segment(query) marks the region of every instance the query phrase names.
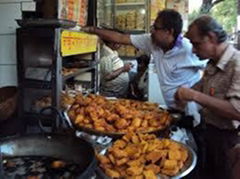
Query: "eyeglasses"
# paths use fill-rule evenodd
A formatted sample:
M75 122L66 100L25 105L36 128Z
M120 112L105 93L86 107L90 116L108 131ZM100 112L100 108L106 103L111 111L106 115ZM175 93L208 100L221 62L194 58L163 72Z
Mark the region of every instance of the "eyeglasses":
M150 30L165 30L165 28L161 27L157 27L156 24L154 24L150 26Z

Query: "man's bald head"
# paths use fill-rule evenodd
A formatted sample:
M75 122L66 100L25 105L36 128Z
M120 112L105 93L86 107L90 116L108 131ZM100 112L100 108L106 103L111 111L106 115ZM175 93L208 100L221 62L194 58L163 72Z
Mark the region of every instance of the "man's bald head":
M202 16L193 21L189 27L190 30L193 26L196 26L198 30L200 36L206 36L211 32L215 33L216 37L217 35L218 43L221 43L227 40L227 34L221 25L214 19L211 16L205 15Z

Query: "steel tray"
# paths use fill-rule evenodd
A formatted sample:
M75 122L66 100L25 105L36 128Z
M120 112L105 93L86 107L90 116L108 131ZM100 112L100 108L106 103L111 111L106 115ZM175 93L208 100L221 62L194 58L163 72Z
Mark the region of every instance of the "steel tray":
M171 177L164 175L159 174L158 177L158 179L179 179L186 176L195 168L197 161L197 156L194 150L190 147L185 144L184 144L180 142L174 141L175 142L179 144L185 148L188 152L188 158L183 167L176 176L172 177ZM98 167L96 171L99 176L104 179L112 179L106 175L100 167ZM103 154L107 152L107 150L105 150L100 153Z

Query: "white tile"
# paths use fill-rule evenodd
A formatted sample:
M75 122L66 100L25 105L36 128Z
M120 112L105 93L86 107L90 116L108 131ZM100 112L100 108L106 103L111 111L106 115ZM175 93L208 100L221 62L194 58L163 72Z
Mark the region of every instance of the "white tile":
M0 35L0 65L3 64L16 64L16 35Z
M0 29L0 34L9 34L16 33L16 29L18 26L15 20L16 19L21 19L21 7L20 3L0 3L0 20L1 24Z
M7 86L13 86L17 85L17 72L16 65L0 65L0 87Z
M22 4L21 9L23 11L36 11L36 2L22 2L24 3L20 3Z
M31 2L34 0L0 0L0 4L3 3L14 3L27 2Z

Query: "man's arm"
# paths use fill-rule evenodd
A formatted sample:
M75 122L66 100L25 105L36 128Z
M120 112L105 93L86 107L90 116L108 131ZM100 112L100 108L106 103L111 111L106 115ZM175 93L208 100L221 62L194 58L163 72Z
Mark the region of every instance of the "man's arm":
M194 101L205 107L217 115L220 116L224 117L228 119L240 120L240 112L236 110L233 106L228 100L224 100L213 97L200 92L189 88L186 88L182 87L177 90L175 97L177 101Z
M129 63L127 64L126 64L122 67L112 72L105 76L105 80L108 81L112 80L119 76L121 73L130 71L132 65L133 64Z
M122 44L128 45L132 45L130 38L130 35L128 34L124 34L117 32L109 30L103 29L102 29L92 26L88 27L84 27L81 29L85 32L95 34L99 36L102 40L104 40L117 43Z

